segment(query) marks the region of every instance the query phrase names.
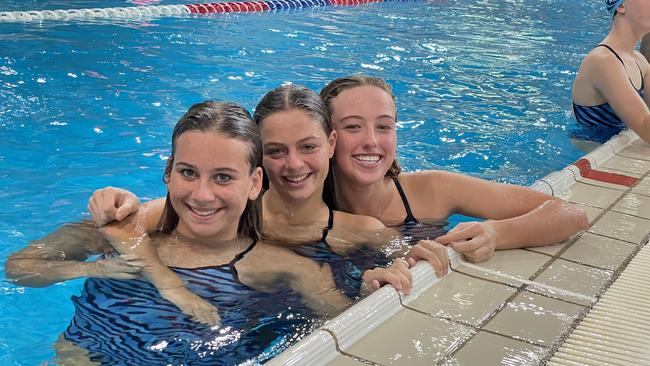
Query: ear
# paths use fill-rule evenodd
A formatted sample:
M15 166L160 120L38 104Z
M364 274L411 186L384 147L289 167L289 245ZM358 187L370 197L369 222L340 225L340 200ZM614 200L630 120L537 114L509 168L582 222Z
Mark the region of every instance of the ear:
M169 157L166 163L164 174L162 179L164 183L168 185L170 181L171 171L172 171L174 156L173 158L173 155Z
M263 176L263 172L261 167L256 167L251 175L251 186L248 197L249 200L256 200L259 195L261 191L262 187Z
M329 137L328 138L328 143L330 147L329 156L330 160L334 155L336 146L337 139L337 135L336 131L332 130Z

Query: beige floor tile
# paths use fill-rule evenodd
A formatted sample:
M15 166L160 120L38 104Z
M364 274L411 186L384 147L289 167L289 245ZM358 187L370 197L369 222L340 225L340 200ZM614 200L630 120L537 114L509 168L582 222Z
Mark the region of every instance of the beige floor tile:
M510 297L516 290L510 287L452 272L444 280L437 283L411 303L409 307L432 315L466 322L478 327L482 321L488 317Z
M611 210L614 211L642 217L650 220L650 197L642 195L631 193L623 197ZM650 230L650 226L648 229Z
M542 266L552 258L542 254L520 249L514 249L512 250L502 250L496 251L489 261L473 264L482 268L480 269L473 268L466 266L460 266L456 269L460 272L503 283L519 285L520 282L507 278L510 276L522 279L529 279ZM493 274L492 272L505 275L505 277ZM484 267L487 271L482 270Z
M646 147L638 146L634 145L630 145L621 150L617 154L625 157L637 159L650 161L650 148Z
M351 357L340 355L334 360L327 364L329 366L366 366L367 364L357 360Z
M565 332L569 331L573 321L583 312L584 307L558 300L527 292L520 294L487 324L484 328L501 334L525 340L546 346L552 346Z
M570 202L582 204L602 208L606 208L614 202L622 193L621 191L614 189L602 187L599 187L578 182L573 185L559 196L560 197Z
M450 359L442 364L451 366L501 365L516 366L525 366L540 365L549 351L548 349L527 343L522 342L508 337L482 331L477 334Z
M474 329L451 322L432 318L426 315L409 310L403 310L380 325L362 339L343 351L349 354L384 365L404 365L408 366L433 365L451 352L473 333Z
M554 256L569 243L573 239L568 239L566 240L561 242L557 244L538 247L534 247L526 248L526 250L529 250L534 252L546 254L550 256Z
M562 258L571 260L609 270L615 270L636 250L636 246L630 243L620 241L588 233L586 233L561 255Z
M584 209L587 215L589 222L590 223L594 222L597 217L605 210L603 209L584 205L580 205L580 207Z
M628 158L620 156L613 156L600 166L604 167L619 170L625 172L629 172L639 174L644 174L650 170L650 161Z
M535 292L542 292L554 297L565 299L583 304L589 304L589 302L586 298L593 298L599 292L612 276L612 272L605 270L586 266L560 259L557 259L533 281L552 287L552 290L546 291L539 287L535 287ZM573 296L570 293L577 293L586 299L580 299ZM561 289L570 292L565 293L554 289Z
M601 217L588 231L593 233L631 242L637 244L639 244L650 231L650 220L610 211Z
M633 192L639 194L647 196L650 196L650 177L647 177L644 179L635 186L632 189Z

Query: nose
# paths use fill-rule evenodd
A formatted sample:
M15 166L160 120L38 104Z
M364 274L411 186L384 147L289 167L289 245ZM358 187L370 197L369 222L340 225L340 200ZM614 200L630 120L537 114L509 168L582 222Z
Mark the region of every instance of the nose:
M214 194L212 188L211 182L207 179L201 179L197 181L197 185L192 195L193 199L199 202L203 202L212 201L214 198Z
M364 146L369 147L373 147L377 146L377 138L376 133L374 129L367 129L364 138L363 142Z
M287 168L290 170L294 171L300 169L303 165L304 162L302 158L298 152L293 150L290 150L287 155L286 162Z

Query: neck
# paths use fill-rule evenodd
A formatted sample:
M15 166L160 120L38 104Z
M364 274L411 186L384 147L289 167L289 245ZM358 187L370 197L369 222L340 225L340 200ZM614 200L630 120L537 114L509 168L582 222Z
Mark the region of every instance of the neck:
M328 208L322 199L322 189L315 192L311 196L304 199L294 199L281 195L272 185L263 197L263 215L264 221L286 223L292 225L299 225L312 224L327 217Z
M362 185L352 181L339 172L335 171L334 175L335 179L337 205L340 210L356 214L371 216L378 218L382 217L392 201L393 197L394 184L390 177L386 177L376 182L366 185Z
M633 29L629 22L622 21L625 19L615 19L610 32L603 42L615 47L615 50L632 54L641 37L646 33L643 31ZM615 17L621 17L620 13Z
M221 248L225 249L235 245L239 245L241 241L248 238L238 235L235 227L235 232L228 235L216 235L208 237L200 237L190 234L185 233L184 230L176 228L172 233L172 234L179 242L185 245L216 248Z

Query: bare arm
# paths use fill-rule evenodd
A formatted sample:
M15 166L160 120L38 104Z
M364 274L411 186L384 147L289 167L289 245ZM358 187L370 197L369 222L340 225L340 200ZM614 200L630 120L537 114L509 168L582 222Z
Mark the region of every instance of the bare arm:
M459 225L447 234L435 240L443 244L452 244L453 248L468 256L470 260L479 261L489 258L494 249L508 249L552 244L562 241L586 228L589 223L584 210L560 199L520 186L496 183L452 173L444 173L444 179L437 178L438 197L445 197L452 211L471 216L489 219L483 222L465 223Z
M136 215L132 215L121 221L117 221L103 227L100 231L117 251L124 254L134 255L143 260L142 274L157 288L162 297L173 303L185 313L191 316L197 321L211 325L217 324L219 320L217 310L209 303L187 289L182 281L170 268L163 264L159 257L156 249L150 239L149 235L145 231L147 216L142 214L142 206Z
M239 275L241 280L248 285L262 291L270 292L275 290L284 283L288 285L302 296L304 303L317 313L323 315L332 315L337 314L350 304L351 300L340 291L335 285L331 270L328 265L321 266L314 261L299 255L287 249L269 245L262 243L258 243L255 249L251 252L238 263Z
M110 251L111 248L107 241L102 238L95 225L89 221L82 222L67 224L43 238L32 242L25 248L9 256L5 266L5 271L8 278L20 285L34 287L44 287L59 282L82 277L104 277L121 274L125 278L136 278L140 270L130 265L126 261L118 259L109 259L92 262L84 262L89 256Z

